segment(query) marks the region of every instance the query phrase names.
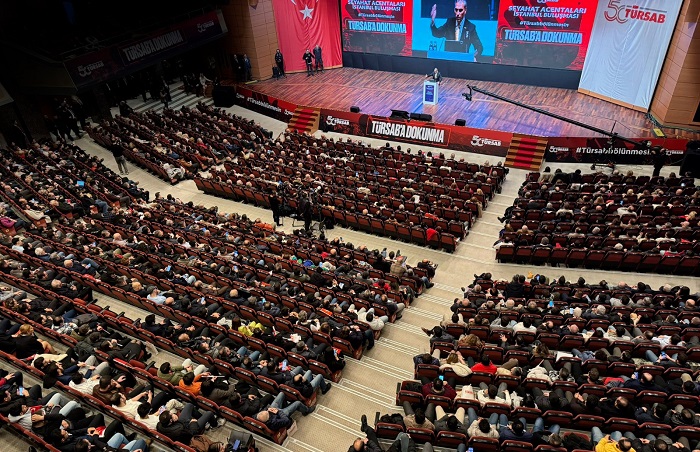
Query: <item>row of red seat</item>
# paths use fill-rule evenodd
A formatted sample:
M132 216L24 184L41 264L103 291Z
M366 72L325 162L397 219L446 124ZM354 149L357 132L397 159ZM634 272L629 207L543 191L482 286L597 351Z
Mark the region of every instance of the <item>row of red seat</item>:
M501 245L496 253L496 259L503 263L514 263L534 265L544 265L548 263L553 266L563 264L569 267L582 267L606 270L618 270L634 272L646 272L700 276L700 256L680 256L671 254L667 256L637 252L611 251L561 248L549 248L537 246L527 246Z
M458 243L457 237L447 232L438 232L433 240L427 240L425 228L419 226L409 227L401 225L360 214L336 209L320 208L324 218L329 218L344 226L355 228L425 246L432 246L436 248L442 248L448 252L454 252ZM255 190L226 183L219 183L209 179L195 178L195 182L200 189L207 193L239 200L243 200L261 205L268 205L267 195Z

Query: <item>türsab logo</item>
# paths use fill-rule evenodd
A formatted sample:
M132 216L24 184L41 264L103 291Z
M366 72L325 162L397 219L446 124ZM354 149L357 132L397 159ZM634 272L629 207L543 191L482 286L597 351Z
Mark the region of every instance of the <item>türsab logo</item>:
M197 24L197 29L199 33L205 32L207 29L214 26L214 21L212 20L206 22Z
M630 20L638 20L657 23L661 24L665 22L668 11L639 6L640 5L622 5L619 0L610 0L604 15L605 19L610 22L626 23Z
M328 116L326 120L326 124L331 126L340 125L350 125L350 124L349 120L338 118L332 116Z
M86 77L90 75L93 71L97 69L102 68L105 66L103 61L101 60L87 65L81 65L77 67L78 72L81 77Z
M471 145L474 146L480 147L485 145L500 146L503 144L500 140L494 140L492 139L479 137L478 135L474 135L471 141Z

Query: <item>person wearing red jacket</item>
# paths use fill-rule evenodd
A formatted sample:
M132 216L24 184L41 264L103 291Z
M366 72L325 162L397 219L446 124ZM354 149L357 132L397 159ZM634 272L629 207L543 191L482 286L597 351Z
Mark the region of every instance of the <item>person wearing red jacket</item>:
M480 362L471 367L472 372L481 372L490 374L495 375L497 371L497 366L492 363L490 359L487 355L483 354Z

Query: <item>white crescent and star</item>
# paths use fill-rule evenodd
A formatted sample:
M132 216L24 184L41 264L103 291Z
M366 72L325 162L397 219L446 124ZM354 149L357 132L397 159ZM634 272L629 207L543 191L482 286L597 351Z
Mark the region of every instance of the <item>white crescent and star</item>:
M308 19L312 19L312 13L314 9L313 8L309 8L307 4L303 10L299 10L301 11L299 12L303 14L303 18L304 20L308 18Z
M302 19L304 20L309 19L313 19L312 14L314 10L314 8L309 8L309 6L305 5L304 9L300 9L299 12L303 15ZM289 0L296 6L298 6L296 0ZM319 2L317 1L319 0L315 0L315 3Z

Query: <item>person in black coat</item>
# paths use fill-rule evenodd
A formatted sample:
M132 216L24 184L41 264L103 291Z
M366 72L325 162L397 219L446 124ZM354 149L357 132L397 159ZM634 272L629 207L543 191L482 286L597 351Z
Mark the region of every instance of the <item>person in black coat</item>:
M186 445L190 444L192 437L203 433L207 424L215 425L213 412L205 411L198 419L193 418L194 410L194 405L186 402L179 416L168 411L161 413L159 417L159 421L157 425L157 431L167 436L174 442L180 442Z
M465 18L467 10L467 5L465 0L456 0L454 9L455 17L449 17L442 26L437 27L435 23L435 19L437 15L437 6L433 5L431 12L431 31L433 36L439 38L444 38L451 41L458 41L464 46L462 51L468 52L473 45L474 49L474 60L476 61L483 51L483 46L477 33L475 25Z
M34 334L33 328L30 325L26 324L21 326L17 337L14 338L15 348L15 356L19 359L24 359L36 354L41 354L47 352L51 352L47 348L45 343L39 340Z
M274 397L270 394L261 397L257 389L253 388L246 394L232 397L232 408L243 416L253 416L259 412L265 407L272 403Z
M307 75L308 76L306 77L315 75L314 74L313 69L313 55L308 48L302 57L306 65Z
M245 81L249 81L252 80L252 66L249 58L246 53L245 55L244 53L243 61L244 73L245 77Z
M276 66L277 66L279 72L279 76L284 76L285 78L287 77L284 70L284 61L283 56L280 50L278 48L274 57Z
M322 51L321 46L317 44L314 48L313 51L313 55L315 62L315 68L316 72L321 71L323 71L324 68L322 56Z
M275 192L269 196L269 201L273 216L273 220L277 226L281 226L280 219L280 213L281 201L277 194Z
M665 149L657 147L652 150L652 158L654 169L653 173L653 177L659 176L660 171L666 162L666 154Z

